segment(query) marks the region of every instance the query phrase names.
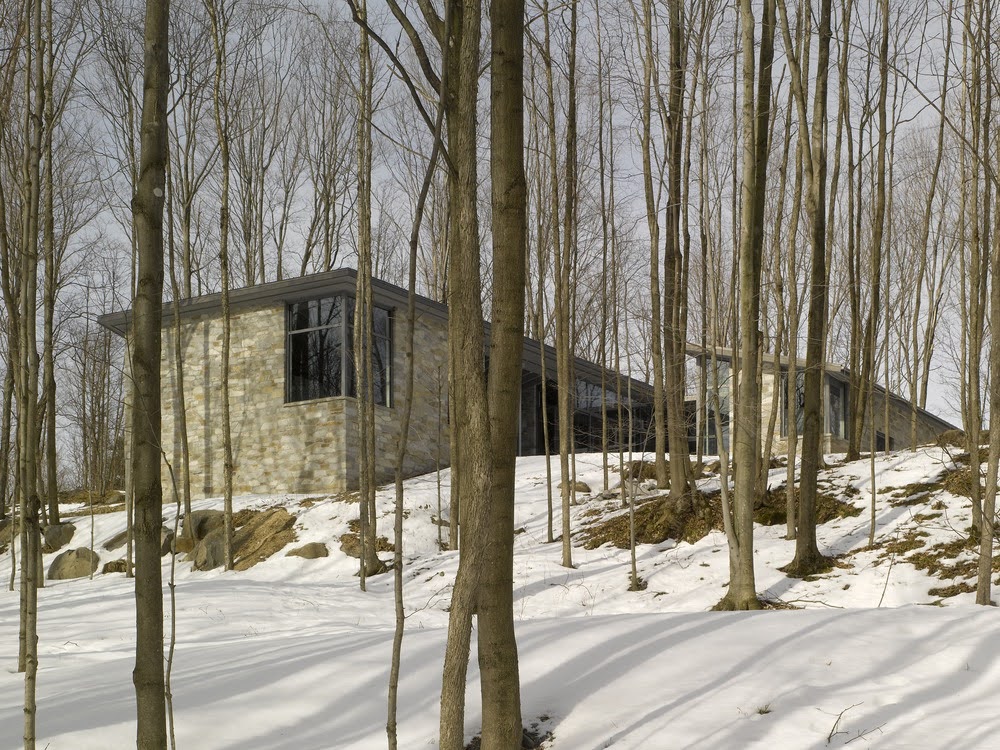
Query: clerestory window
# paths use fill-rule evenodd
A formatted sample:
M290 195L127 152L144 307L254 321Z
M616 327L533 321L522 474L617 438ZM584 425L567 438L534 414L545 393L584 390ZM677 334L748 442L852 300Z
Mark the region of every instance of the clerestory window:
M356 396L355 367L353 352L354 299L342 296L336 296L291 303L287 309L286 378L286 402L295 402L345 395ZM372 366L374 403L386 406L390 405L392 341L392 312L383 308L375 308L373 315Z

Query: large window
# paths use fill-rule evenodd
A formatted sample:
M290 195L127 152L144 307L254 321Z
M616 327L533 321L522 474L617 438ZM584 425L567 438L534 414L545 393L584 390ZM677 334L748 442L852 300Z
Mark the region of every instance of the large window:
M828 419L827 424L827 431L831 433L833 437L842 439L846 438L847 405L848 396L847 391L847 384L829 377Z
M799 369L795 372L796 377L793 400L797 434L801 438L804 431L805 378L805 370ZM793 413L792 406L789 402L788 383L788 372L783 370L779 381L780 392L777 396L781 405L781 429L780 433L783 437L788 435L789 416Z
M716 360L716 375L710 371L711 361L706 359L704 365L706 369L706 402L704 406L705 427L704 442L704 452L708 455L718 455L720 451L719 438L721 433L722 449L728 450L730 446L730 410L731 371L729 361Z
M293 402L345 395L356 396L353 348L354 333L353 298L329 297L290 304L287 311L286 378L286 401ZM373 318L372 362L373 384L373 399L376 404L389 405L392 349L392 330L391 311L375 307Z

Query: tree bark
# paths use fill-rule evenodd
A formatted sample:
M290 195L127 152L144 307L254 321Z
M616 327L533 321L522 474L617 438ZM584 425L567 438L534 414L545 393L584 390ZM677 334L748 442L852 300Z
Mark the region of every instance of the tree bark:
M169 88L168 47L169 0L147 0L144 40L144 65L140 168L132 205L139 259L136 295L133 301L132 366L134 393L132 416L132 474L135 499L136 607L136 663L133 675L137 704L137 747L141 750L165 750L167 744L163 648L163 599L160 562L160 532L162 524L162 492L160 468L161 383L160 371L163 270L163 215L167 145L166 105Z

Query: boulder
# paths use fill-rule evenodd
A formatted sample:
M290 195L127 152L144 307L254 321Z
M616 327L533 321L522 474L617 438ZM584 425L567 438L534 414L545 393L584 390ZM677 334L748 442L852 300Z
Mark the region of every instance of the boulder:
M235 570L242 571L271 556L295 539L294 526L295 519L284 507L259 511L241 511L234 519L233 556ZM219 516L210 516L208 523L217 525L195 543L186 558L193 562L193 570L210 570L224 565L224 533L222 512L210 511ZM196 535L204 528L204 523L193 515L192 528ZM182 548L188 540L183 536L178 539L178 551Z
M295 519L283 506L254 513L234 534L234 570L241 571L247 569L275 554L295 539L294 525Z
M163 525L160 532L161 540L161 557L170 554L174 536L173 532Z
M574 491L578 493L590 494L592 491L589 485L584 482L578 480L572 483L571 486ZM558 488L562 490L562 482L558 483Z
M343 553L350 557L360 559L361 553L361 547L359 535L354 533L346 533L340 537L340 548Z
M216 528L195 544L187 559L193 561L193 570L210 570L224 565L224 529Z
M72 550L68 550L58 555L53 561L49 568L47 577L51 580L60 580L86 577L97 571L99 560L99 556L88 548L79 548Z
M178 536L175 543L177 554L189 553L195 548L195 542L190 537L183 535Z
M193 532L193 537L196 542L203 540L212 532L217 529L222 529L224 522L224 512L219 510L205 509L191 512L188 516L185 516L183 530L186 536L190 535L189 531Z
M324 558L329 556L329 551L325 543L319 542L312 542L291 550L287 554L287 556L297 556L306 559L311 559Z
M104 549L109 551L114 550L125 545L128 534L127 530L124 530L112 537L103 545Z
M126 573L126 559L118 559L109 562L104 565L102 569L102 574L115 573Z
M44 541L42 549L43 553L50 553L55 552L65 546L71 541L76 529L75 525L70 523L48 525L43 532Z

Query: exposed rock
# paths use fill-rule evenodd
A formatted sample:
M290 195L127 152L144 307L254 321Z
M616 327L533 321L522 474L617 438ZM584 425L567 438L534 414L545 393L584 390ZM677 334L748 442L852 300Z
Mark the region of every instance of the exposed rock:
M222 528L224 523L224 514L222 510L205 509L192 512L183 519L183 536L191 536L192 531L195 542L203 540L214 530Z
M340 541L340 548L343 553L353 558L360 559L361 555L361 549L359 535L354 533L348 533L341 536Z
M361 547L359 533L355 531L341 535L340 539L341 543L340 547L341 551L351 557L360 559L361 555ZM394 545L384 536L378 536L376 540L375 548L377 553L388 552L394 552ZM356 528L357 520L351 522L351 529Z
M161 529L161 557L170 554L174 536L173 532L164 526Z
M16 515L10 515L5 518L0 520L0 536L9 539L11 534L11 526L13 523L14 529L14 534L17 534L19 527L18 519Z
M193 549L188 555L188 559L192 561L194 570L210 570L224 565L224 531L221 527L212 531L206 536L196 543Z
M308 559L324 558L329 556L329 551L325 543L319 542L312 542L291 550L287 554L287 556L296 556Z
M295 519L284 507L259 511L242 511L234 516L234 530L233 547L234 569L238 571L245 570L275 554L295 538L293 527ZM209 531L207 535L195 543L187 558L192 561L194 570L209 570L224 565L224 531L221 511L212 511L218 514L218 526ZM194 517L192 529L199 530L203 522ZM182 536L178 541L178 549L191 543ZM214 517L210 523L215 523Z
M110 539L103 545L104 549L109 551L114 550L126 544L128 534L127 529L117 534Z
M575 492L579 493L590 494L592 490L589 485L584 482L578 480L578 481L572 483L571 487ZM558 485L558 489L562 489L562 481Z
M57 551L69 543L73 537L76 529L75 525L71 523L48 525L43 532L44 543L42 549L43 553L51 553Z
M175 544L177 553L180 554L185 553L189 553L194 549L195 543L191 538L182 534L177 537Z
M282 549L295 538L294 525L295 519L283 506L255 513L235 534L234 543L234 569L240 571L245 570L266 559Z
M126 573L126 559L118 559L109 562L104 565L102 569L102 574L115 573Z
M97 571L99 561L99 556L88 548L79 548L61 553L55 558L50 566L47 577L51 580L59 580L86 577Z

